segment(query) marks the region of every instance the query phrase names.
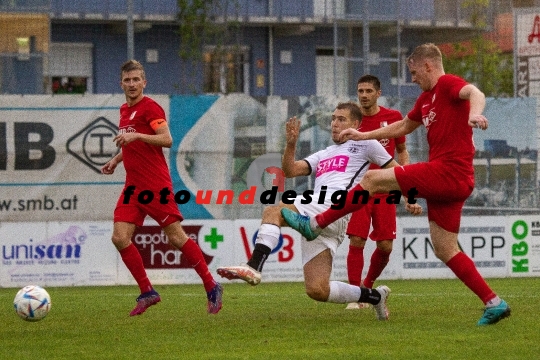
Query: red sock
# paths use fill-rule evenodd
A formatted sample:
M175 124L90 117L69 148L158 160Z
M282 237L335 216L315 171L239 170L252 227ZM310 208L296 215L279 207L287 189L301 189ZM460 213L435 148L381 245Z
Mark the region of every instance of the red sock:
M140 289L141 294L152 290L152 286L150 281L147 276L144 266L142 258L138 250L134 244L131 242L129 246L119 251L121 257L126 266L136 281Z
M362 272L364 264L363 251L365 247L360 247L349 245L349 249L347 257L347 271L349 284L357 286L360 286Z
M390 253L383 251L378 248L376 248L372 255L370 262L370 266L368 272L364 281L364 286L368 288L372 288L375 281L380 275L388 263L390 257Z
M210 291L215 285L215 281L209 270L207 265L205 261L201 250L199 246L193 240L189 239L185 243L180 250L188 261L192 266L201 278L206 292Z
M338 210L330 208L324 212L314 216L319 226L323 229L340 218L361 208L365 204L362 204L365 196L361 196L356 199L354 199L356 192L366 192L359 183L348 191L345 204L343 208ZM353 204L353 199L355 201Z
M473 261L463 252L460 252L452 258L446 264L465 285L470 289L486 304L489 300L493 299L496 295L491 289L478 271Z

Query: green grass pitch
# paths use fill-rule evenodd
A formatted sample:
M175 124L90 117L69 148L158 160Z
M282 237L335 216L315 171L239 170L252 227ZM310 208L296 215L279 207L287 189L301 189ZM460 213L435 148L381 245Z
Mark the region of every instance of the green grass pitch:
M386 284L393 290L389 299L390 321L378 322L372 309L345 310L345 305L314 302L305 295L303 283L262 283L256 287L224 280L224 307L218 315L206 315L206 300L203 285L156 285L163 301L137 317L128 317L138 295L137 286L77 287L47 287L52 299L52 310L46 318L36 323L24 322L16 314L11 303L18 289L0 288L0 359L213 359L386 359L540 359L540 278L487 279L492 288L512 307L512 316L493 326L477 327L476 322L481 317L483 305L459 280L406 280L378 281L376 285Z

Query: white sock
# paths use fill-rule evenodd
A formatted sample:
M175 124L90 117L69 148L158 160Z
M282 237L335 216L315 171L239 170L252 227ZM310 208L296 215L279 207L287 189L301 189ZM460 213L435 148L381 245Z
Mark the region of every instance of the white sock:
M486 307L494 307L499 306L502 300L497 296L494 297L494 298L490 300L486 303Z
M261 224L259 228L257 237L256 242L264 245L268 247L272 250L278 245L279 241L279 237L281 233L280 229L277 225L271 224Z
M327 302L344 304L346 303L357 302L360 297L361 292L360 287L348 284L343 282L337 281L330 281L330 293Z
M314 230L320 229L320 227L315 218L315 216L311 217L310 218L310 227L313 231Z

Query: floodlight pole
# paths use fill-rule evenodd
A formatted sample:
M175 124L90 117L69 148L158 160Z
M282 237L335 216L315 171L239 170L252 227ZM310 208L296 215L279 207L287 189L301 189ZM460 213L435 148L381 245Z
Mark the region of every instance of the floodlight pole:
M129 60L134 59L134 31L133 8L133 0L127 0L127 59Z

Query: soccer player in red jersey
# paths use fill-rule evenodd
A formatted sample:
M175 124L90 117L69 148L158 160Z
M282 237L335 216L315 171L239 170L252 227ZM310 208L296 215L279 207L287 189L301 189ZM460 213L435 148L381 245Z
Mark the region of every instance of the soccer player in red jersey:
M215 281L208 268L200 248L193 240L188 238L180 223L183 218L174 199L170 174L162 149L172 145L172 139L163 108L156 102L142 93L147 83L143 66L135 60L129 60L121 66L121 86L127 101L120 107L120 116L119 133L113 140L122 150L101 168L102 174L112 174L119 163L123 161L126 172L125 187L118 200L114 213L114 224L112 240L126 266L138 284L141 294L137 299L136 307L131 311L130 316L142 314L147 308L161 301L160 296L154 289L146 273L140 253L131 240L137 226L142 226L147 215L153 218L163 229L171 245L180 250L201 278L207 294L207 312L215 315L222 308L222 286ZM148 196L138 196L144 191L157 195L148 202Z
M423 91L412 109L405 118L391 125L367 133L348 128L341 133L342 140L351 139L355 140L396 138L410 133L423 124L426 128L429 147L429 161L384 169L368 171L358 185L349 190L345 206L340 210L330 209L311 218L283 210L282 214L289 225L299 231L307 238L314 239L322 229L341 217L360 208L364 205L353 200L354 193L363 190L373 194L399 190L410 198L414 195L426 199L431 239L435 253L471 291L475 293L485 305L484 313L478 322L479 326L493 324L510 315L510 308L507 303L496 295L479 273L473 261L459 249L458 240L461 214L464 203L474 189L474 177L473 158L475 151L472 134L473 128L488 129L488 120L482 115L485 105L485 96L477 87L454 75L445 74L440 50L436 45L429 43L418 46L407 60L412 79Z
M346 231L350 241L347 259L347 271L349 284L366 287L372 289L375 281L380 275L388 263L393 246L393 241L396 236L396 211L395 204L389 204L385 201L386 195L375 195L363 208L353 212ZM357 94L363 117L359 131L365 132L387 126L404 118L399 111L386 108L377 104L378 99L381 95L381 87L380 80L374 75L364 75L357 81ZM378 140L392 157L397 152L397 160L400 165L405 165L409 163L409 154L406 147L405 135L395 139L391 138ZM370 239L376 242L376 248L371 257L370 266L363 283L361 279L364 263L364 249L368 234ZM366 305L359 303L349 303L346 309L358 309ZM371 164L369 169L381 169L377 164ZM370 234L370 225L373 229Z

